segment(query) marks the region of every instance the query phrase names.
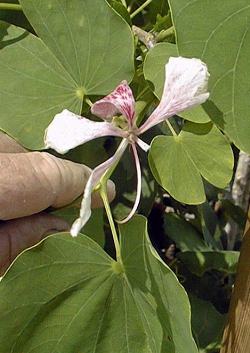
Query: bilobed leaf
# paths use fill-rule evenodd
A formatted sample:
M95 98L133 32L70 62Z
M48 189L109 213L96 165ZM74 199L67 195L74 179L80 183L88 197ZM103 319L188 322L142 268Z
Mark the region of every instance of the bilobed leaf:
M165 66L171 56L176 57L178 56L177 48L175 44L167 43L160 43L156 45L156 46L149 50L148 54L146 56L143 68L145 78L153 83L154 87L154 93L160 101L162 95L165 79ZM187 111L178 114L185 119L191 121L199 123L206 123L210 121L210 119L208 115L200 105Z
M206 124L202 124L186 123L181 133L177 136L159 136L154 139L152 143L149 155L149 161L152 172L159 184L169 192L178 201L189 204L199 204L205 201L205 194L202 177L212 184L221 188L225 187L231 179L233 167L233 155L230 145L220 131L210 123Z
M250 153L250 141L249 137L250 121L248 117L250 108L249 92L250 90L250 68L248 59L250 55L250 23L248 19L250 15L250 5L248 0L228 0L222 3L216 0L198 0L194 1L178 0L170 0L172 16L176 31L179 54L183 56L194 57L200 57L207 65L211 75L209 80L210 102L205 105L205 109L209 114L212 120L216 122L229 136L239 148Z
M40 149L44 147L43 139L45 130L55 115L66 108L78 114L81 112L84 95L103 95L109 92L121 81L125 79L130 81L133 75L133 57L134 45L131 31L127 23L103 0L75 0L71 1L33 0L21 0L21 4L25 14L40 38L34 36L22 29L12 26L6 28L6 24L0 22L0 26L3 30L3 48L0 52L0 128L15 138L29 149Z
M18 140L27 147L31 149L40 148L43 146L43 138L45 129L54 115L59 112L64 108L70 109L78 113L81 111L81 101L76 94L77 85L74 81L41 40L24 30L14 26L7 27L8 35L4 37L4 41L10 40L10 45L5 46L0 52L0 128ZM5 26L4 22L0 22L1 27Z
M96 353L125 352L136 353L140 352L157 353L198 353L191 334L189 302L184 290L173 273L160 259L152 248L146 232L146 220L142 217L137 217L132 221L121 227L122 251L123 266L113 260L95 243L86 236L80 236L74 240L67 234L60 234L49 237L38 246L22 254L15 262L0 283L0 353L8 352L17 353L23 352L44 353Z
M133 42L132 33L126 22L103 0L42 0L20 0L24 12L34 28L36 32L63 65L67 71L87 95L96 95L109 93L120 81L126 79L130 81L133 75Z

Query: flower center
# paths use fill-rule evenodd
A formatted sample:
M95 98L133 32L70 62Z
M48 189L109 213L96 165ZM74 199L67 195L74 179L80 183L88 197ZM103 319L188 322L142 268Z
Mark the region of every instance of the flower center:
M127 133L128 133L127 140L128 140L130 144L135 144L137 141L137 136L133 130L128 130Z

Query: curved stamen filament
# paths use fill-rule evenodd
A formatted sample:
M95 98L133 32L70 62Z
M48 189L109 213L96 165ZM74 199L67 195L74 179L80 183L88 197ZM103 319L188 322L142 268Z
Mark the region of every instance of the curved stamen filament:
M141 171L140 163L138 153L135 144L133 144L135 143L131 144L134 157L135 161L136 168L137 174L137 190L136 197L133 208L132 209L128 216L124 219L120 221L117 220L117 222L121 224L125 223L130 220L135 213L138 207L140 201L141 193L142 182Z

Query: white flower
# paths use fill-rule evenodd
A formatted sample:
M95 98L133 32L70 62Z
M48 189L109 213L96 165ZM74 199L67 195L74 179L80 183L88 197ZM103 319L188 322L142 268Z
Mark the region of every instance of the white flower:
M139 145L144 151L148 151L149 146L138 137L153 126L158 124L168 118L179 113L184 110L203 103L208 99L209 95L207 91L207 86L209 75L206 65L198 59L179 58L170 58L165 67L166 74L163 94L160 102L158 106L140 128L136 127L135 112L135 101L131 90L126 81L124 81L110 94L97 102L92 106L91 110L93 114L103 119L103 122L95 122L77 115L66 110L56 115L51 123L48 127L45 134L45 143L47 148L52 148L60 153L64 153L73 148L86 142L102 136L117 136L123 139L114 156L98 166L93 170L86 185L80 212L80 216L74 223L71 230L72 236L76 236L91 216L91 193L106 171L118 162L129 144L132 146L132 151L134 156L137 173L137 194L135 203L129 215L122 222L128 221L135 213L140 200L141 188L141 170L136 145ZM121 127L115 125L112 118L119 113L125 118L125 124Z

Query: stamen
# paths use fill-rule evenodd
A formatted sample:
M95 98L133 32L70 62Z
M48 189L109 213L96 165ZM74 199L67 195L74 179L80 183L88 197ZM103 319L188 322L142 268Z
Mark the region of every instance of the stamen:
M135 161L136 168L137 172L137 192L135 202L133 207L131 211L128 216L124 219L120 221L117 220L117 223L122 224L127 222L132 218L136 211L138 207L140 201L141 193L142 179L141 174L141 170L139 158L135 144L131 144Z

